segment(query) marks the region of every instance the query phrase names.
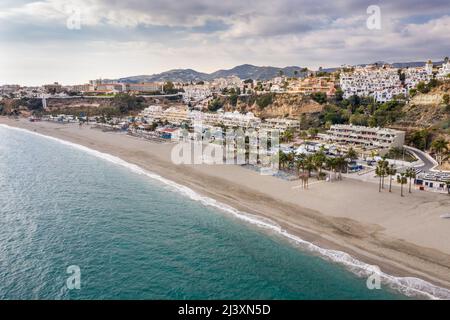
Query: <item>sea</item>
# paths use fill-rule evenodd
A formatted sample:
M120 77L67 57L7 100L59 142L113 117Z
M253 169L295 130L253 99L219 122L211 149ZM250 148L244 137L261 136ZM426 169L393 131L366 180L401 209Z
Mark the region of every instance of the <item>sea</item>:
M290 235L274 224L236 210L115 157L77 145L23 130L0 125L0 299L265 299L407 299L422 284L421 280L396 278L383 274L381 284L370 289L367 284L372 268L341 252L323 249Z

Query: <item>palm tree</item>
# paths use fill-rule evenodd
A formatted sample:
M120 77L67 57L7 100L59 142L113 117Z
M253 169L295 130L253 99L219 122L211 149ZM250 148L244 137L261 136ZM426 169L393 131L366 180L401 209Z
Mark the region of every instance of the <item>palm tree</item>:
M309 177L311 176L311 172L317 169L315 163L314 159L314 155L308 155L305 159L305 169L308 174L308 178Z
M310 156L306 156L303 154L301 154L297 156L295 161L298 175L302 180L302 185L304 189L308 189L308 181L310 174L311 170L313 170L312 165L311 157ZM301 172L300 174L300 170L301 168Z
M379 177L379 192L381 192L381 189L384 189L384 178L387 174L387 173L389 162L383 159L379 161L378 160L377 166L375 172L377 177Z
M292 168L295 164L295 153L293 152L291 152L287 154L287 159L286 159L288 166L288 168Z
M443 138L438 138L432 142L431 149L435 151L437 160L441 166L442 163L442 154L446 151L448 151L448 141L447 141Z
M292 130L289 129L287 130L283 133L281 140L284 142L287 142L288 143L292 141L294 136L294 134Z
M407 178L405 173L401 173L401 174L397 176L397 181L400 185L401 183L401 197L405 196L403 194L403 185L407 183Z
M381 165L377 165L376 170L375 168L375 173L378 178L379 176L379 192L381 192L381 180L382 182L381 178L383 174L383 169Z
M324 149L321 149L312 156L312 162L314 166L318 171L318 180L322 179L321 178L322 171L324 164L326 160L326 156L323 150Z
M392 176L395 176L397 172L397 170L396 170L394 165L392 165L387 168L387 173L389 176L389 192L392 192Z
M288 160L287 154L280 150L279 153L278 157L279 161L279 162L281 169L285 168L286 162L287 164L287 158Z
M300 169L301 169L303 173L305 170L305 156L304 154L300 154L296 156L295 160L295 164L297 171L298 176L300 173Z
M409 193L411 193L412 179L415 179L416 177L416 172L414 168L408 168L405 173L405 175L408 179L409 177Z
M304 130L300 131L299 135L302 140L304 140L308 137L308 133Z
M336 181L337 173L337 169L338 165L337 158L327 157L325 161L327 168L329 168L334 174L334 178Z
M346 154L346 157L352 161L358 159L358 155L355 150L351 147L350 147Z
M338 180L342 180L342 171L348 167L348 163L345 157L340 156L340 157L337 158L337 166L339 170Z

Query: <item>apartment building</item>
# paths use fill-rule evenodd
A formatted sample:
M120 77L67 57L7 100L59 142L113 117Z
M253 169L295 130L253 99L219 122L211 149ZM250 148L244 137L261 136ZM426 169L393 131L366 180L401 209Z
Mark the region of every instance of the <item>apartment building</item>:
M446 60L443 64L441 68L439 68L437 76L437 78L442 80L443 79L448 79L448 77L450 74L450 61Z
M405 84L406 88L408 91L414 88L421 82L428 83L433 77L433 63L429 60L424 67L415 67L408 68L404 71L405 77Z
M300 121L296 120L281 118L272 118L268 119L264 119L266 120L261 124L261 128L266 129L274 129L279 130L283 132L289 129L300 129Z
M8 94L13 93L17 91L21 88L20 85L4 85L0 86L0 94Z
M183 102L187 104L191 102L194 103L204 100L212 96L212 91L209 85L205 84L201 85L192 85L184 86L183 89L184 91L182 95L183 97Z
M53 94L62 92L63 90L63 89L62 85L57 82L56 82L52 84L47 84L43 86L45 92Z
M125 90L128 92L144 93L149 92L147 93L155 92L159 92L163 91L163 85L162 83L154 82L151 82L147 83L130 83L125 85Z
M80 85L73 85L68 87L69 90L76 92L84 92L93 91L93 86L89 84L82 84Z
M407 91L403 86L400 77L398 69L386 65L381 67L370 65L372 66L358 67L352 72L342 72L340 76L340 86L344 93L344 98L348 98L354 95L362 97L373 97L378 102L385 102L393 99L397 95L402 94L406 95Z
M163 109L161 106L157 105L151 105L143 110L140 115L144 117L151 118L149 119L155 120L159 120L162 118L163 114Z
M102 83L94 86L93 85L90 91L101 93L120 93L125 91L125 85L120 83Z
M172 124L176 125L180 125L183 123L189 123L190 121L189 114L189 110L186 108L170 107L162 112L162 117L161 115L162 120L165 120Z
M374 128L361 126L347 125L332 125L326 135L321 136L323 139L333 143L348 145L353 145L369 149L383 149L388 150L395 147L399 148L403 147L405 140L405 132L386 128L380 128L376 127Z
M334 96L336 91L335 86L335 82L332 78L328 77L309 77L307 78L294 80L294 81L291 80L288 86L287 91L289 93L297 93L306 94L306 95L319 92L323 92L327 94L327 96Z
M167 121L172 124L179 125L186 123L192 125L196 122L201 121L204 126L218 126L222 125L230 128L237 127L246 129L250 128L267 130L274 129L284 131L291 128L296 129L300 128L300 122L296 120L278 118L268 119L264 121L257 117L251 112L243 114L237 111L231 112L227 112L219 111L215 113L209 112L203 112L196 110L189 111L187 108L171 107L165 110L161 106L153 105L146 108L141 112L140 116L155 120Z
M226 89L237 88L243 88L243 82L239 77L235 76L228 76L230 77L220 78L215 79L210 83L211 87L219 91L228 88Z

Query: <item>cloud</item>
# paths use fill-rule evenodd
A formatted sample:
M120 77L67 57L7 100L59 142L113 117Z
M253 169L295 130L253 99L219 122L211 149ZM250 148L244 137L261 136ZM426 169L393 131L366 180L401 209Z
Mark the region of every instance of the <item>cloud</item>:
M0 82L19 81L27 73L29 81L42 81L42 73L38 74L33 62L47 70L56 64L62 68L67 61L80 66L81 72L73 71L76 76L64 75L64 81L79 81L97 76L101 73L120 76L158 72L173 68L195 68L201 71L212 71L242 63L283 66L296 65L312 67L362 63L380 60L397 61L436 59L449 55L450 6L447 0L420 1L416 0L380 1L352 0L318 1L314 0L229 0L225 1L195 0L176 1L162 0L141 1L135 0L71 0L12 1L7 0L0 2L0 51L10 63L2 65L2 77ZM373 4L381 7L381 30L370 30L366 28L367 7ZM67 21L73 13L73 9L81 12L81 30L71 30L66 27ZM47 77L53 81L61 70L56 70ZM100 67L84 68L94 63Z

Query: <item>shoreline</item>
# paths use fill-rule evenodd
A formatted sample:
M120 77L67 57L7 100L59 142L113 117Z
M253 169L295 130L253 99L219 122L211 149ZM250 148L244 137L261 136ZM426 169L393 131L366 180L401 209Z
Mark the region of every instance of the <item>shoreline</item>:
M365 263L378 265L385 274L382 278L390 282L390 287L407 295L418 295L410 285L428 285L418 280L423 279L441 287L450 288L450 255L445 248L422 247L384 233L385 227L345 217L330 216L322 213L323 210L304 207L279 199L276 193L270 194L247 187L241 183L227 180L218 173L212 174L210 166L176 166L167 159L167 152L173 144L160 145L123 135L102 132L85 127L81 129L72 125L65 125L50 123L30 123L25 120L16 121L0 117L0 123L48 136L113 156L181 186L192 190L202 197L208 197L242 212L269 219L281 227L276 232L296 242L306 250L325 256L321 250L338 250L343 252L329 252L342 255L329 260L346 265L347 269L364 267ZM276 184L281 185L290 183L272 177L262 176L249 170L236 166L219 169L215 166L214 171L224 171L227 177L233 172L252 179L248 183L255 183L257 187L262 183ZM429 292L436 297L450 299L449 291L429 287L430 291L437 290L442 292ZM356 189L362 182L347 180L343 184L356 184ZM306 193L318 192L316 187L311 190L294 191ZM440 205L444 207L450 203L445 197ZM354 273L367 276L359 270L350 270ZM401 290L400 286L410 286L409 291ZM395 277L415 277L420 279L401 279ZM351 260L352 256L360 261ZM339 186L340 182L331 184ZM365 261L361 265L357 265L361 261ZM375 272L369 269L369 274Z

